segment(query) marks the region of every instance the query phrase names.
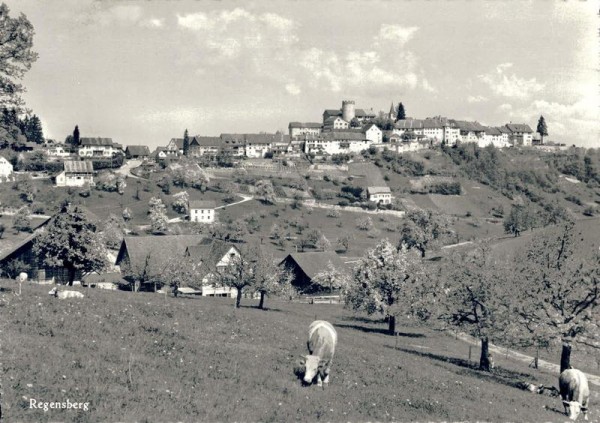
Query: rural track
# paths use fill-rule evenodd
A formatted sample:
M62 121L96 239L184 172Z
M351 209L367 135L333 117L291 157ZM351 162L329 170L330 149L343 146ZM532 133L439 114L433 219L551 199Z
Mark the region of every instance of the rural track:
M504 356L527 363L531 363L533 361L534 357L509 349L497 346L490 343L489 346L489 350L499 356ZM560 372L560 366L556 364L540 359L538 361L538 367L552 372L558 375ZM477 339L465 333L455 334L457 338L467 343L478 346L480 345L480 341ZM589 373L585 373L590 383L600 387L600 376L594 375Z

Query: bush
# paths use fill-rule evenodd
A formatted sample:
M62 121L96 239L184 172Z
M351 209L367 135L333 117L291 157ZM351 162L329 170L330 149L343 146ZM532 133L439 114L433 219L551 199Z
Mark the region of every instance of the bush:
M346 207L349 206L349 201L345 199L343 199L338 202L338 205L342 207Z
M584 215L591 217L595 215L595 211L596 211L594 207L592 206L588 206L583 212Z
M460 195L462 190L459 182L440 182L435 184L429 185L428 188L429 193L445 195Z
M341 214L338 210L334 209L331 209L327 211L327 217L335 218L339 218L341 215Z
M570 196L565 197L565 200L569 201L577 205L582 206L583 204L583 203L579 197L572 195Z

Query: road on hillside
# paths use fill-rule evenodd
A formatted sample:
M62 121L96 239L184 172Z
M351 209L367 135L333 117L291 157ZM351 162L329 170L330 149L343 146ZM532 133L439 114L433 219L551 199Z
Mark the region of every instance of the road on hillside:
M142 162L139 160L128 160L118 169L115 170L115 173L123 175L129 177L137 179L144 179L137 176L132 173L131 172L132 169L137 167L141 165Z

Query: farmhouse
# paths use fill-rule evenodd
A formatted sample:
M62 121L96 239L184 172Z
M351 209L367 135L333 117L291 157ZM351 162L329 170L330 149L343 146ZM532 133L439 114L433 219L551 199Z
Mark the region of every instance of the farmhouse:
M391 204L392 200L392 196L390 188L386 186L367 186L367 192L368 200L376 203L387 204Z
M356 153L369 148L372 142L366 138L365 134L361 131L333 131L329 132L325 132L318 136L305 139L304 152L307 154L313 153L318 154L334 154L354 152Z
M61 158L70 157L71 155L71 150L69 146L62 144L50 144L50 145L46 147L46 154L50 157Z
M509 142L514 146L523 146L527 147L532 145L533 133L532 129L526 124L516 124L510 123L505 125L510 132L509 137Z
M56 176L56 187L82 187L87 184L92 185L94 184L94 174L93 163L90 161L64 161L64 171Z
M284 267L293 274L292 285L303 293L308 293L327 292L331 289L336 289L340 287L321 286L315 279L319 273L328 270L330 263L338 272L346 272L346 267L339 257L335 252L326 252L315 252L293 253L289 254L279 265Z
M168 156L178 156L183 155L183 138L172 138L169 142L166 147L163 151Z
M189 153L190 156L199 157L203 156L214 157L218 155L221 150L222 146L222 141L220 137L200 136L194 136L190 142Z
M99 137L91 138L80 138L80 144L78 152L79 156L84 157L112 157L113 155L123 153L121 145L113 142L111 138L103 138Z
M13 167L11 163L5 158L1 156L0 157L0 178L3 177L9 177L12 173L13 171Z
M215 214L216 203L213 201L197 200L193 200L189 202L189 214L191 222L212 223L215 221Z
M234 245L218 240L206 238L196 245L188 247L184 255L193 259L195 263L200 266L200 272L199 277L202 281L202 296L231 297L235 297L237 293L236 288L224 287L220 287L210 283L215 272L228 266L231 265L233 259L240 256L240 252Z
M145 159L150 156L150 152L148 146L142 145L133 145L131 146L127 146L125 153L127 159Z

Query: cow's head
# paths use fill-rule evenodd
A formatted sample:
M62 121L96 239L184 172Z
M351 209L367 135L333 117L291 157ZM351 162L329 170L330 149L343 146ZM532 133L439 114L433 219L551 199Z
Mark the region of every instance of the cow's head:
M58 291L59 290L55 287L47 293L50 295L56 296Z
M563 401L563 406L564 404L566 413L571 420L576 420L581 412L581 404L577 401Z
M318 356L312 355L306 355L301 357L299 365L303 370L304 377L303 378L304 383L308 384L312 383L317 374L321 374L321 377L324 378L324 362Z

